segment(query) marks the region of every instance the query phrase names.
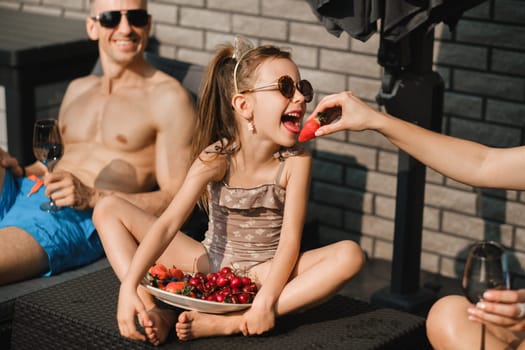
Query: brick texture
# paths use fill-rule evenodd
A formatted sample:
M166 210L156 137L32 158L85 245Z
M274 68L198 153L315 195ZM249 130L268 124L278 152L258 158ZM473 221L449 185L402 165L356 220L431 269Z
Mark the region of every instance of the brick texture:
M318 21L305 0L149 0L150 10L154 17L153 33L160 42L160 53L166 56L205 65L218 44L232 40L235 34L243 34L258 44L271 43L290 48L304 78L311 80L317 92L314 103L327 94L349 89L373 106L381 84L382 68L376 63L380 35L374 34L364 43L345 33L338 37L330 34ZM442 76L445 86L443 133L457 136L499 147L523 145L525 141L525 0L489 0L466 12L452 33L446 25L438 24L435 29L433 67ZM320 242L325 244L342 239L352 239L359 242L369 256L391 260L392 256L397 178L397 149L382 136L372 132L343 132L308 143L315 158L308 214L320 220ZM428 169L423 222L422 269L450 276L459 276L462 271L468 245L478 239L495 239L509 247L515 281L525 283L525 274L521 266L525 266L525 195L518 191L480 190L456 182ZM88 0L0 0L0 8L10 8L60 17L80 17L88 12ZM51 113L57 105L63 87L58 86L56 92L39 94L39 113ZM0 105L0 117L6 112ZM0 144L5 141L0 134Z

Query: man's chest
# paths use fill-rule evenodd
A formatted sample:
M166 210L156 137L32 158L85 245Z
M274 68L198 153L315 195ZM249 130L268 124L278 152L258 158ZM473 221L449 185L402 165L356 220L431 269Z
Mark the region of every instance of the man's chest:
M103 97L85 96L84 100L71 106L64 111L61 117L61 131L65 143L100 143L112 148L124 150L131 150L142 148L155 142L156 126L152 123L153 118L143 99L133 99L116 96Z

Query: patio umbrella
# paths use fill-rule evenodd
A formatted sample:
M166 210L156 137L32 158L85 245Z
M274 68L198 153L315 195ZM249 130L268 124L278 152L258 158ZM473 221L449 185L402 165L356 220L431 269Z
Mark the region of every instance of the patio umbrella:
M329 32L338 37L344 30L357 40L365 41L376 32L380 32L380 46L378 52L378 63L384 67L381 88L377 96L378 103L384 106L388 113L440 132L442 119L444 87L443 81L437 72L432 71L434 26L443 21L452 30L465 11L481 3L486 0L306 0L316 15ZM435 292L419 287L422 223L426 166L400 150L398 161L395 226L394 231L394 244L390 287L378 291L371 297L374 303L413 312L426 312L435 300Z

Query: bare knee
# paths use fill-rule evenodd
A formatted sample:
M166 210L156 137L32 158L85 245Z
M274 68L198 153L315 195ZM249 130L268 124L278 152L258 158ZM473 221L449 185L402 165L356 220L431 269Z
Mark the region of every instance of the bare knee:
M467 309L469 304L464 297L456 295L451 295L439 299L432 307L427 317L426 324L427 336L435 349L446 349L453 348L453 342L461 338L462 328L473 324L467 320Z
M95 227L101 227L107 220L115 217L115 212L118 207L121 200L123 200L119 198L114 196L109 196L101 199L96 205L94 209L92 219Z
M335 251L333 256L336 260L337 266L342 272L346 273L346 278L349 279L356 275L361 269L365 261L363 252L359 245L355 242L350 240L344 240L334 244Z

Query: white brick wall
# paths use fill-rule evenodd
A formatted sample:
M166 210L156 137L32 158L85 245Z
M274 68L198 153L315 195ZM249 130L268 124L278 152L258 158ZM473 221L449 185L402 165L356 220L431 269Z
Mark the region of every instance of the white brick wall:
M343 33L339 38L327 33L304 0L150 0L150 10L154 17L154 34L160 42L161 55L206 65L217 45L225 41L231 41L236 33L244 34L258 44L272 43L290 48L304 78L310 79L317 91L316 100L326 94L349 89L373 105L380 85L381 69L376 58L379 42L377 33L364 43ZM442 23L435 27L434 67L441 74L446 88L444 108L443 132L500 147L525 144L525 2L520 0L488 0L465 14L452 34ZM370 256L391 259L394 224L397 150L380 135L370 132L354 133L343 132L310 142L315 158L309 214L321 218L321 242L325 243L347 238L356 239ZM525 282L525 275L519 265L525 266L525 197L520 191L481 191L445 178L428 168L425 198L422 269L453 277L461 271L467 245L474 239L496 238L512 249L515 272ZM5 7L44 13L52 16L81 17L87 13L88 0L0 0L0 8ZM0 145L5 139L2 134L6 127L0 126ZM4 119L0 108L0 119Z

